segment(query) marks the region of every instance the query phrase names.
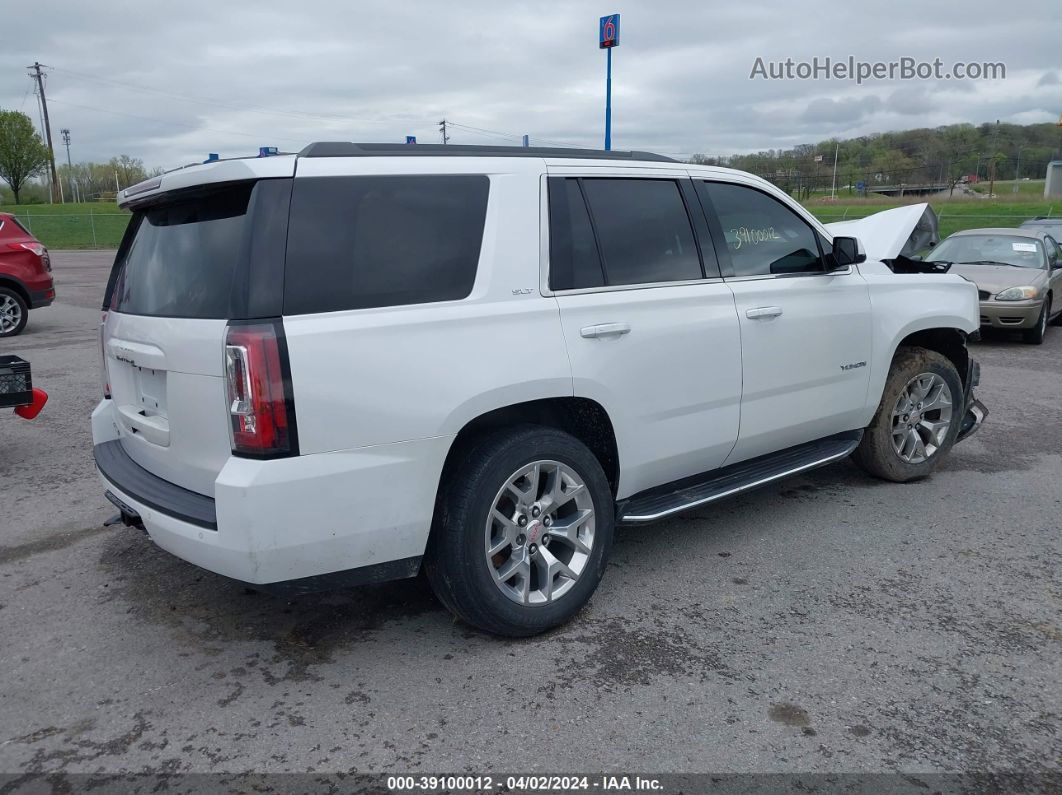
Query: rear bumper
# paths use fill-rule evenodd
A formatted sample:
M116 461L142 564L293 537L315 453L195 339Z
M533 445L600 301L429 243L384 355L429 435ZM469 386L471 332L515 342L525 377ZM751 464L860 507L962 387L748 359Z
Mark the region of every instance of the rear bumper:
M449 443L448 437L362 449L263 461L231 457L216 479L214 499L188 491L151 474L132 461L116 441L99 442L94 449L100 477L124 512L133 512L156 545L197 566L243 582L297 591L416 575L427 542L439 478Z
M55 298L55 291L53 286L43 290L33 291L29 293L30 302L29 303L29 308L36 309L48 306L52 304Z
M980 302L980 323L982 327L988 327L1004 329L1027 329L1035 327L1043 307L1043 301L1001 301Z

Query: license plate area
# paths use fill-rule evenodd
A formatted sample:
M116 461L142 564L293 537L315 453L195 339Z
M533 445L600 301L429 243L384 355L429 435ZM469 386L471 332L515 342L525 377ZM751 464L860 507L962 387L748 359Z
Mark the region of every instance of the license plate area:
M137 403L141 411L147 416L167 417L166 392L166 371L142 367L137 367L134 375Z

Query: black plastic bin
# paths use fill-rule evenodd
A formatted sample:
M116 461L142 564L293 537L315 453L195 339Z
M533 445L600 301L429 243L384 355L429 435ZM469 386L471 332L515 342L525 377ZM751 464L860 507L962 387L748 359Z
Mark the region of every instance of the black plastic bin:
M0 355L0 408L15 407L29 404L33 401L30 363L14 355Z

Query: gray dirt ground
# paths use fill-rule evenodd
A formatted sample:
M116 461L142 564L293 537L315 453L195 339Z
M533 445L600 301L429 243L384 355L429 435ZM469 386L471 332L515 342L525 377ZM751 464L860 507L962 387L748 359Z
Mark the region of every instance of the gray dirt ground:
M96 322L110 253L56 254L59 301L32 315L27 333L1 346L32 361L35 380L52 398L37 422L0 415L0 772L236 771L856 771L1059 770L1062 679L1062 328L1053 329L1042 348L998 336L974 347L984 367L980 396L993 412L981 434L961 445L931 480L903 487L871 481L846 462L653 527L620 532L609 571L591 605L569 625L541 638L513 643L484 636L452 621L419 580L286 601L249 590L166 555L135 530L100 526L111 512L92 470L88 416L98 394Z

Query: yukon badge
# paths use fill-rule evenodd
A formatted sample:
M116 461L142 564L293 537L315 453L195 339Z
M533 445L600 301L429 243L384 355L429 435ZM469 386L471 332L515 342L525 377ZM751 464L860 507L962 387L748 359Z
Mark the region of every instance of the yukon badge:
M840 365L841 371L847 371L856 369L861 368L866 366L866 361L862 361L858 362Z

